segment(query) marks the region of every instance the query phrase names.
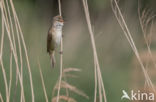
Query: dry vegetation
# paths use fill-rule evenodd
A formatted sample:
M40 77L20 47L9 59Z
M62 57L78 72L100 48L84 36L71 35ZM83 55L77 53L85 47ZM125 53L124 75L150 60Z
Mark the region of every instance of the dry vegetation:
M112 0L112 3L111 1L112 8L116 18L117 18L118 22L120 25L129 43L130 44L133 51L134 52L139 63L143 73L145 81L145 90L147 87L147 91L149 89L153 91L151 92L155 92L155 88L153 82L151 80L149 73L147 71L149 68L148 64L149 62L147 59L144 64L142 57L141 52L139 52L136 46L135 41L134 41L131 33L124 18L122 13L119 7L119 0L118 1L116 0ZM140 24L143 34L145 42L147 49L146 55L148 56L149 54L150 58L150 61L152 61L151 65L152 64L156 65L155 64L155 63L150 47L152 37L153 23L153 22L155 15L154 16L151 12L150 14L151 11L143 10L142 13L139 6L138 7L138 12ZM139 1L138 0L138 5L139 5Z
M31 90L31 102L35 102L34 86L33 83L32 78L31 69L27 52L27 50L22 31L14 5L12 0L1 0L0 2L1 16L1 31L0 54L0 63L4 81L5 87L5 95L0 94L0 101L3 102L6 100L6 102L10 102L15 101L15 99L11 100L10 101L11 90L13 82L12 83L13 71L13 62L15 62L16 70L16 81L15 83L17 88L17 84L20 83L20 102L24 102L26 101L25 97L24 88L23 80L24 82L23 73L24 63L26 63L27 67L26 67L29 73L29 78ZM138 12L139 16L140 24L143 34L147 49L148 50L144 53L150 56L147 58L141 57L144 56L141 52L139 52L134 41L131 33L129 29L122 13L119 6L119 1L115 0L111 0L112 9L118 22L120 25L133 51L135 54L142 71L145 79L145 85L147 85L148 89L149 89L155 92L155 88L153 83L148 72L147 71L149 66L148 62L153 62L149 64L154 64L154 68L156 68L155 58L154 58L151 50L150 45L152 41L152 37L153 31L152 33L153 25L153 19L156 16L149 12L151 11L143 10L142 13L139 6ZM38 61L38 66L39 68L43 91L45 96L45 101L47 102L51 101L52 102L59 102L63 100L69 102L77 102L74 98L70 96L70 93L74 93L81 96L87 98L85 99L89 99L88 95L87 95L81 90L76 87L67 81L68 78L73 78L78 77L71 73L80 71L81 70L77 68L64 68L63 63L63 54L60 54L60 72L58 80L56 83L55 87L53 88L52 99L48 101L48 97L46 87L42 73L41 67L40 65L40 61ZM94 34L91 23L89 9L88 5L87 0L82 0L82 4L83 6L89 33L91 42L94 61L93 66L94 64L94 76L95 82L94 97L94 102L97 102L97 99L99 100L98 102L107 102L106 94L104 86L103 77L102 79L101 69L98 58L98 55L95 42ZM9 73L6 73L6 66L4 66L3 57L3 49L5 45L4 40L5 40L4 36L8 39L9 47L11 47L7 50L9 51L10 55L6 56L11 60L7 61L9 62ZM62 15L61 12L61 4L60 0L58 0L59 14ZM61 41L61 51L63 51L63 38ZM25 58L26 62L23 62ZM61 93L62 91L66 93ZM148 59L149 60L144 60L144 59Z
M29 78L30 82L31 90L32 102L36 101L34 100L34 96L35 98L34 92L30 65L29 63L29 59L27 54L27 50L24 39L21 27L15 10L14 5L12 0L8 1L9 0L1 0L0 4L1 10L2 26L1 45L1 50L0 57L1 67L3 74L6 92L6 100L7 102L11 101L10 98L11 89L12 83L12 64L13 60L15 61L16 65L16 88L19 81L20 82L21 96L20 102L25 102L25 98L23 80L23 58L26 58L26 61L30 79ZM57 91L57 97L53 96L52 101L53 102L59 102L59 99L67 100L68 101L73 102L77 101L68 95L69 94L69 90L88 99L89 97L84 93L75 87L70 84L66 82L65 77L68 76L72 77L75 75L66 74L67 72L74 71L79 71L79 69L69 68L63 70L63 54L61 54L60 57L60 74L59 79L53 90L55 94L56 89ZM94 60L95 72L95 93L94 102L96 102L97 92L99 90L100 102L102 102L102 101L104 97L105 102L106 102L105 90L104 87L102 78L99 64L97 55L95 43L94 39L94 35L92 30L91 23L89 15L87 0L83 0L84 9L86 17L88 27L92 45L93 49ZM8 80L6 76L5 66L3 64L3 46L5 46L4 41L4 36L7 36L9 40L10 50L10 77ZM46 92L45 83L44 85L44 80L40 66L40 63L38 63L42 84L43 89L46 101L47 102L48 102L48 98ZM66 92L66 96L60 96L60 90L63 88L65 88L67 93ZM59 13L61 17L61 4L60 0L58 0L59 4ZM61 40L61 51L63 51L63 40ZM0 98L3 102L3 98L1 94L0 93ZM24 50L24 53L21 51ZM17 39L17 43L16 41L15 39ZM8 85L8 81L9 79L9 83ZM64 80L61 79L64 78ZM12 18L13 16L13 20ZM6 33L5 31L6 29ZM97 88L98 86L98 90Z
M26 60L27 66L29 73L30 82L32 98L32 102L34 102L34 97L33 84L32 79L31 70L27 53L26 45L24 39L22 31L20 25L15 9L14 5L12 0L8 1L9 0L1 0L0 3L1 12L2 26L1 43L1 47L0 58L1 66L3 74L5 86L6 92L6 102L9 102L10 100L10 92L12 84L12 61L15 61L16 67L16 86L18 82L19 81L21 89L21 101L24 102L25 102L25 98L23 84L23 58L27 59ZM10 50L10 77L11 78L7 79L6 74L5 67L3 64L3 47L5 46L4 41L4 37L6 36L9 40L10 49L7 50ZM21 49L24 49L24 53L22 53ZM10 80L9 83L6 81ZM16 39L18 40L15 40Z

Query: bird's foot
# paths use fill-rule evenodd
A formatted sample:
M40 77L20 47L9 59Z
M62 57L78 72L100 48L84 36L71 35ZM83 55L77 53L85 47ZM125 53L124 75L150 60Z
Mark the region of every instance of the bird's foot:
M63 54L63 51L58 52L61 54Z

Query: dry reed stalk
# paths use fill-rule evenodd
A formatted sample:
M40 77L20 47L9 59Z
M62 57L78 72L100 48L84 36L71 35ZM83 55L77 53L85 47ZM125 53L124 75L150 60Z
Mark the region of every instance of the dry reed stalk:
M2 28L1 32L2 30L1 37L1 42L0 55L0 62L2 59L3 52L2 54L3 50L4 38L4 25L3 16L2 18L2 22L1 20L2 24Z
M63 74L61 83L58 82L56 83L52 93L53 98L52 99L52 100L56 100L54 99L58 97L57 96L55 97L54 95L56 90L58 90L60 86L60 89L65 89L66 93L65 97L66 97L70 98L68 99L73 98L69 96L69 91L77 94L78 95L85 97L86 99L90 99L89 98L84 92L80 90L76 87L72 85L67 82L66 75L70 75L69 74L69 72L77 71L75 72L80 71L79 69L75 68L71 69L73 68L65 68L67 69L63 69L63 73L61 74ZM73 75L74 74L70 74L72 77Z
M95 88L96 92L95 90L94 95L95 93L94 98L94 102L96 102L96 95L97 93L96 94L97 90L97 84L98 86L99 92L100 102L102 102L102 101L104 97L104 101L107 102L105 91L105 90L102 77L99 63L96 49L94 34L92 28L90 17L90 14L89 13L87 0L82 0L85 14L87 23L90 36L91 40L92 47L93 51L94 59L94 66L95 72L97 76L95 76Z
M16 46L14 34L12 21L11 16L10 10L8 2L8 0L6 0L7 8L9 19L11 32L12 33L13 43L15 50L16 53ZM9 89L9 99L10 97L11 90L12 82L12 51L11 49L10 58L10 73L9 86L8 85ZM21 93L22 93L22 92L21 91Z
M23 85L20 74L19 75L20 71L19 73L18 60L17 53L15 51L11 37L10 26L8 20L9 22L7 15L6 7L5 6L4 1L2 1L1 4L1 10L2 16L5 26L7 33L10 43L11 50L13 51L14 59L15 59L16 67L18 74L20 80L21 92L23 96L23 102L24 102L25 98L24 100L24 90Z
M94 102L96 102L97 98L96 95L97 97L97 80L93 80L95 81L95 83L94 96ZM98 79L97 78L97 74L96 65L95 61L96 62L94 58L94 79Z
M41 66L38 60L38 64L39 68L38 66L40 72L41 82L42 80L42 85L43 89L46 102L50 102L48 100L48 98L45 86L44 80L41 68Z
M65 68L63 71L63 73L71 72L72 71L76 71L77 72L82 70L75 68Z
M9 102L9 92L7 80L6 73L3 63L2 59L0 63L1 65L2 71L5 85L6 95L6 102Z
M9 7L8 0L6 0L6 1L8 12L9 19L11 32L12 33L13 43L15 51L17 54L16 48L16 44L14 31L13 26L13 22L11 18L11 12Z
M10 75L9 84L8 88L9 86L9 98L11 93L12 80L12 52L11 50L10 59Z
M19 36L19 32L18 27L16 21L15 24L17 39L19 48L20 62L20 64L21 68L20 66L21 72L21 76L22 82L23 84L23 62L22 57L23 59L22 54L21 48L22 50L21 46L21 42ZM17 53L16 50L16 46L15 42L14 31L12 22L10 10L8 2L8 0L6 0L7 7L9 19L10 24L11 28L10 26L12 35L14 47L15 49L16 54ZM21 102L22 100L22 96L24 99L23 95L24 95L21 89ZM16 80L18 80L17 78ZM15 17L14 18L15 20Z
M62 100L69 102L78 102L76 100L70 97L64 96L59 96L59 99ZM54 97L52 100L52 102L56 102L57 98L58 97Z
M17 25L19 32L23 47L24 47L25 56L26 58L27 66L29 74L29 77L31 89L32 98L32 102L34 102L35 97L34 94L33 83L32 78L32 74L29 61L27 50L25 42L23 35L23 33L18 19L14 5L12 1L13 0L10 0L11 7L15 21L16 24L17 22ZM21 72L22 72L22 71L21 70Z
M75 93L86 98L86 99L90 99L89 98L85 93L74 86L64 81L63 82L62 80L61 85L60 87L66 89L66 88ZM58 90L58 84L57 84L54 90Z
M23 60L22 51L22 47L24 47L24 49L27 65L28 70L29 74L30 83L32 96L32 102L34 102L34 95L32 79L31 71L28 57L27 53L27 49L25 43L23 35L18 18L12 0L9 2L6 0L6 5L4 1L5 0L1 0L0 3L1 12L2 20L2 29L4 29L4 25L5 26L7 33L10 44L11 53L10 60L10 76L9 87L6 83L4 86L9 88L8 91L9 95L6 95L7 98L5 99L9 100L11 91L12 75L12 58L14 58L16 67L16 72L17 70L16 77L16 85L19 79L20 82L21 92L21 102L25 102L25 98L23 84ZM3 43L4 35L2 32L1 46L2 44L1 48L0 59L2 68L4 68L3 63L2 57ZM15 36L15 32L16 30L16 33L18 45L16 45ZM19 61L18 58L18 54L16 50L16 46L18 46L19 54ZM3 70L3 77L7 76L5 74L5 70ZM14 27L13 22L15 23L15 31L14 30L13 25ZM7 82L7 79L5 77L6 82ZM9 5L10 6L12 7L10 9ZM12 14L13 16L13 21L12 18ZM20 70L19 68L20 66ZM9 4L10 2L10 5Z
M3 98L0 92L0 98L1 102L4 102Z
M62 78L63 74L62 76L63 72L62 73L63 69L63 54L60 54L60 72L59 81L59 85L58 89L56 102L59 102L60 91L61 87L60 89ZM62 1L58 0L59 11L59 15L62 16L61 6L61 2ZM63 38L61 36L61 40L60 49L62 53L63 51Z
M133 39L129 30L126 23L124 18L122 14L118 4L116 0L112 0L111 3L112 9L118 22L120 25L129 43L132 48L132 49L134 52L138 60L142 70L145 77L145 81L147 82L147 85L153 89L154 92L155 90L154 85L153 84L146 70L145 71L145 66L144 66L139 54L138 49L137 49Z
M0 62L2 70L5 87L6 95L6 102L9 102L9 92L7 80L5 68L4 67L2 58L3 52L4 38L4 20L3 22L4 17L5 16L2 16L2 34L1 43L0 56ZM0 4L1 10L1 14L3 15L3 8L2 2L2 0Z
M144 39L147 47L148 52L152 60L152 62L154 65L156 69L156 64L153 57L150 46L151 44L151 40L152 36L153 32L152 34L153 26L153 21L156 16L156 15L151 14L149 10L144 9L141 15L141 12L139 2L139 0L138 1L138 13L140 25L142 30ZM150 26L149 29L148 31L148 26Z

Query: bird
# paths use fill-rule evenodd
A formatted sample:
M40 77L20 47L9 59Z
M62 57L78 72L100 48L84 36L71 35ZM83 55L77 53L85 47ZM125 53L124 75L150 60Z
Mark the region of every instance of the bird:
M49 54L51 62L51 67L54 68L56 62L55 59L55 53L56 49L60 44L62 36L62 31L64 23L63 17L58 15L54 17L53 18L53 19L50 27L48 31L47 40L47 51Z
M130 98L125 90L122 90L123 94L121 98L121 99L125 98L130 100Z

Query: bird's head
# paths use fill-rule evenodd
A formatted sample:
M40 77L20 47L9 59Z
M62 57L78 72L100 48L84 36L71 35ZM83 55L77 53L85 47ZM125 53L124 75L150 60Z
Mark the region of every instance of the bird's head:
M63 16L58 16L60 15L53 17L53 26L57 28L55 29L62 29L63 25L64 25L64 21L62 17Z

